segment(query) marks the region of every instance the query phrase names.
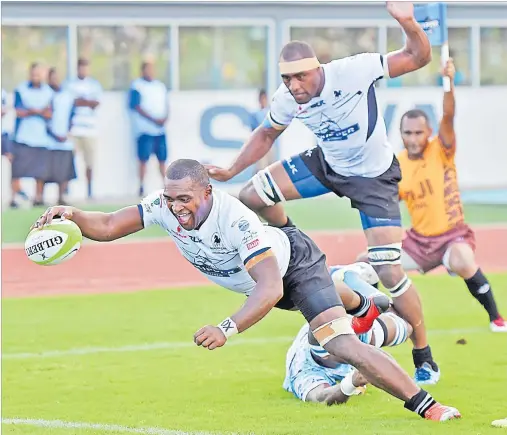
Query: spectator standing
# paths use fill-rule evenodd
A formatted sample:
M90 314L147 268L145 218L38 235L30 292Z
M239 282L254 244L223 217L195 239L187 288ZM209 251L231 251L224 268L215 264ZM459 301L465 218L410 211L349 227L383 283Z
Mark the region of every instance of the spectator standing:
M141 76L132 82L129 93L129 106L132 116L133 130L137 146L137 155L139 163L139 179L140 183L139 192L140 197L144 195L144 182L146 171L146 164L154 153L159 163L160 176L164 179L167 156L166 127L169 113L167 89L164 83L159 80L155 79L154 65L150 60L141 64Z
M103 91L100 83L89 75L89 61L83 58L79 58L77 68L77 77L66 82L63 87L74 95L75 114L73 118L71 134L76 151L81 153L86 167L87 193L89 198L93 197L92 190L92 182L97 142L97 107L99 106Z
M30 73L29 80L20 84L14 91L14 104L16 111L16 119L12 147L13 154L12 169L12 180L11 185L13 194L11 203L11 207L17 207L16 198L17 194L23 195L21 189L20 178L34 178L36 182L36 190L33 206L43 206L43 197L44 185L50 171L48 145L49 139L47 132L47 120L51 118L51 103L53 92L49 86L42 81L43 70L40 64L34 62L30 67Z

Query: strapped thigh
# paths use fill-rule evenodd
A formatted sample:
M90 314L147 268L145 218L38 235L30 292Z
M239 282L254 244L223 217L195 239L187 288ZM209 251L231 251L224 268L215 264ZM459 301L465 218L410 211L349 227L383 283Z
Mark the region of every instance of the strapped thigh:
M267 206L272 206L277 203L285 201L284 197L274 178L271 174L268 168L264 168L256 173L252 179L252 184L257 194L261 199Z
M401 264L401 249L402 243L398 241L397 243L368 247L368 258L369 262L372 266L391 265L396 265Z

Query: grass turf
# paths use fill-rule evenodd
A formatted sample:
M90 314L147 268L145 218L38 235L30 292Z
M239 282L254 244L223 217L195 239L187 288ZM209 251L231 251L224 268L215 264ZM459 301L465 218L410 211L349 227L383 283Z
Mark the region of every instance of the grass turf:
M441 424L425 421L404 409L401 402L370 386L364 397L353 397L346 406L328 407L300 402L282 389L286 350L304 320L299 314L275 310L249 331L231 339L225 347L212 352L192 345L192 334L204 324L215 324L234 311L244 301L241 296L213 287L117 294L18 299L4 299L2 309L3 325L2 418L14 417L116 424L133 427L152 426L189 431L235 432L274 435L314 435L327 433L366 434L497 434L499 429L490 428L490 421L506 416L505 395L507 356L506 335L489 333L486 313L469 294L462 281L445 275L414 276L422 295L433 353L442 370L440 384L426 388L440 401L458 407L464 416L462 420ZM162 342L186 342L186 347L13 359L11 354L98 346L111 347ZM3 425L3 434L56 435L105 433L94 429L61 429ZM501 310L507 311L507 273L489 276ZM389 350L412 375L411 346L407 343ZM244 340L279 337L277 342L247 344ZM466 345L455 344L461 338L468 340Z

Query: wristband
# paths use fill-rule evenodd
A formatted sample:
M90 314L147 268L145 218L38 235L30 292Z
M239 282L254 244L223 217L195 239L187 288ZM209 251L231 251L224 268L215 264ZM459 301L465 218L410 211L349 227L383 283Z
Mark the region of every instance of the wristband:
M218 325L217 325L219 329L223 332L226 338L228 338L233 335L238 334L239 331L238 331L236 323L229 317L225 319Z
M352 380L353 375L352 377L353 372L350 372L340 383L340 389L344 395L349 396L350 396L354 395L356 391L356 387L353 385Z

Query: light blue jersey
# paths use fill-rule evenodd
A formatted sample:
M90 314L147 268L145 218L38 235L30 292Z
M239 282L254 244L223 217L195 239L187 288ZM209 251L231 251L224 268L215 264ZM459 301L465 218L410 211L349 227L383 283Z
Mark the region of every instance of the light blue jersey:
M302 327L287 353L286 360L286 374L283 385L283 388L287 391L294 394L298 399L305 401L308 393L318 386L324 384L328 384L333 386L340 382L348 373L354 370L353 366L346 364L339 364L334 368L328 368L320 366L313 358L311 352L311 346L308 340L309 323L305 323ZM370 329L370 332L357 336L363 343L370 343L372 333ZM327 353L324 348L318 346L314 346L314 350L320 348L322 353Z
M70 92L65 90L61 90L54 93L51 105L52 109L52 118L48 121L47 130L49 138L49 144L48 148L52 150L62 150L70 151L74 148L72 140L68 136L71 129L73 118L75 113L74 98L73 94Z

